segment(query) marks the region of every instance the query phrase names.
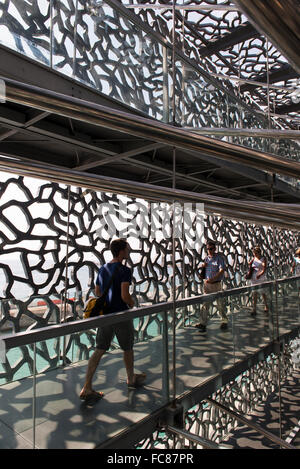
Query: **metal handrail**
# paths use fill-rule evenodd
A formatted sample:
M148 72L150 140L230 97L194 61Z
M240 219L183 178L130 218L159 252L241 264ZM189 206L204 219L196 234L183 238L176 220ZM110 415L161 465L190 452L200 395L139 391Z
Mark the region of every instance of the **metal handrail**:
M149 306L145 306L94 318L82 320L78 320L14 334L6 334L0 337L0 341L4 344L6 349L32 344L37 342L67 335L95 328L115 324L130 319L163 313L169 310L173 310L174 303L172 302L164 302ZM175 301L175 308L181 308L205 302L211 302L221 297L226 297L249 293L258 289L271 287L273 285L288 283L294 280L300 280L300 276L290 277L266 282L253 286L244 286L215 293L205 294L178 300Z

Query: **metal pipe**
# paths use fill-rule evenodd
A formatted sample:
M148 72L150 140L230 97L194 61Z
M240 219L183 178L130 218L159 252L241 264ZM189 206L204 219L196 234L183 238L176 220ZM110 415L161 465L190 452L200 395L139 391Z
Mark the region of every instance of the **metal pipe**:
M102 127L112 129L147 139L155 142L159 142L188 150L204 153L208 156L214 156L222 160L235 162L244 165L300 179L300 163L295 161L240 146L198 135L164 123L103 106L76 98L64 95L9 79L4 79L6 86L6 100L68 117Z
M181 202L197 202L205 204L205 212L210 213L218 214L238 220L242 220L259 224L266 225L275 224L279 226L294 230L300 230L300 205L293 204L290 208L285 203L281 208L280 204L261 203L250 201L243 201L235 200L164 187L124 180L61 168L57 168L49 165L37 164L0 157L0 169L5 170L19 174L45 178L54 182L63 183L67 180L70 185L80 186L97 191L106 191L136 197L143 197L144 199L158 201L167 201L171 202L175 199Z
M168 312L163 310L162 315L163 320L162 343L162 390L163 396L168 403L170 399L169 374L169 348L168 325Z
M226 80L235 82L254 85L255 86L264 88L269 86L270 89L274 89L288 92L292 92L298 90L299 88L295 86L283 86L271 84L266 83L244 78L231 76L217 73L212 73L211 71L211 76L218 78L222 80Z
M176 286L175 282L176 264L176 255L175 222L175 199L173 199L172 204L172 269L173 273L172 280L172 317L173 321L172 328L172 366L173 370L172 377L172 382L173 398L172 405L176 407L176 334ZM176 29L176 21L175 0L173 0L172 7L172 20L173 24L172 33L172 83L173 87L172 100L172 125L176 126L176 56L175 51ZM176 190L176 148L173 146L172 153L172 189Z
M54 6L53 4L53 0L50 0L49 6L50 12L50 39L49 37L50 45L50 68L54 67L53 66L53 36L54 38L53 31L53 24L54 26L53 17L53 10Z
M36 366L36 341L33 345L33 382L32 409L32 413L33 429L32 427L33 433L33 449L35 449L36 439L36 401L37 397L36 390L36 381L37 383L36 376L37 371Z
M6 350L20 346L32 344L45 340L96 328L100 326L111 325L130 319L158 314L168 311L172 308L172 302L163 302L158 304L106 315L94 318L83 320L82 319L63 324L54 325L50 326L18 333L2 335L1 339L5 342ZM274 285L274 281L269 281L255 286L245 286L210 294L195 296L176 301L176 308L183 308L191 305L200 304L204 301L212 302L219 298L227 297L231 297L243 294L250 294L254 291ZM288 278L277 280L277 284L282 284L300 281L300 276L293 276L292 278Z
M170 425L168 425L166 429L166 430L179 436L190 441L202 446L207 449L225 449L225 446L219 445L214 442L198 436L194 434L175 427Z
M221 11L239 11L239 7L224 5L176 5L175 8L177 10L201 11L212 11L216 10ZM123 6L129 9L141 9L164 10L168 10L172 9L172 5L168 4L164 5L152 4L123 4Z
M275 435L274 435L253 422L234 411L214 400L210 398L206 398L205 400L212 405L218 408L224 412L235 418L235 419L239 421L243 424L253 429L275 443L286 449L296 449L294 446L288 443Z
M173 401L172 403L175 407L176 395L176 284L175 280L176 270L176 247L175 228L176 230L175 221L176 213L175 200L173 200L172 209L172 270L173 274L172 279L172 318L173 322L172 327L172 364L173 372L172 377ZM177 149L173 148L173 175L172 186L174 190L176 186L176 150Z
M300 139L300 130L262 129L254 128L250 129L238 128L216 128L208 127L210 128L203 127L197 128L189 127L185 127L183 129L191 132L195 132L199 135L218 135L225 136L248 137L273 138L296 139Z

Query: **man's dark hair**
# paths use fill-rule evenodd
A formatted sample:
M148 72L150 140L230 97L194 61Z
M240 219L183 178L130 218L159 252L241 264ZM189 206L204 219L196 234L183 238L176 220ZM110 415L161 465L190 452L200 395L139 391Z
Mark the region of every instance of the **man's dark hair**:
M206 246L211 246L216 247L216 243L213 241L208 241L206 244Z
M116 257L119 255L120 251L124 250L128 245L127 241L124 239L116 239L112 241L110 245L110 249L114 257Z

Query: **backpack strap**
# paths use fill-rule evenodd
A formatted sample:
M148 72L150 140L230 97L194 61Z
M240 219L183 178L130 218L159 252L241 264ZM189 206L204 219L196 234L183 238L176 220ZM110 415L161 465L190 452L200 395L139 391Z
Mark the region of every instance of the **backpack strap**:
M118 266L120 265L116 266L109 282L109 283L100 297L97 298L95 304L92 309L90 313L90 317L93 317L98 315L101 308L102 307L108 292L111 286L116 275L119 270L120 266ZM107 271L109 270L107 269L106 269Z
M102 294L100 298L105 298L108 293L109 290L112 285L114 279L121 266L119 265L118 264L115 268L108 285L107 286ZM110 271L106 268L106 269L108 272Z

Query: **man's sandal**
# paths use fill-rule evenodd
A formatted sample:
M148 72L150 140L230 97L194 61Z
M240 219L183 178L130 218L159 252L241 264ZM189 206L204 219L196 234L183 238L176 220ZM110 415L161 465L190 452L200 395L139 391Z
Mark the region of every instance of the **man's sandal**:
M104 397L104 393L102 392L98 392L94 390L91 391L93 392L85 393L81 393L80 395L80 399L85 401L98 400Z
M135 389L143 385L144 382L146 378L146 374L144 373L140 373L142 374L136 374L134 375L134 379L132 384L127 383L128 389Z

